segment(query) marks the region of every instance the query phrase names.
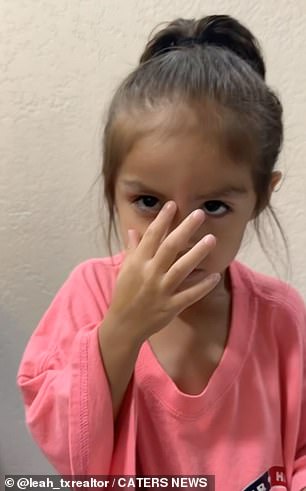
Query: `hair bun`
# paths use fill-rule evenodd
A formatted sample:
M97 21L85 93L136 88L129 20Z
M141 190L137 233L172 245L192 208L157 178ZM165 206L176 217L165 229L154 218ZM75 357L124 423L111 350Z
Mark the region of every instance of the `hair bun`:
M180 18L171 22L163 29L156 33L154 37L148 42L140 59L140 63L143 63L154 57L159 56L178 47L197 45L213 45L223 47L230 50L243 59L265 80L265 65L259 42L253 35L250 30L233 17L226 15L211 15L198 20L192 19L184 19Z

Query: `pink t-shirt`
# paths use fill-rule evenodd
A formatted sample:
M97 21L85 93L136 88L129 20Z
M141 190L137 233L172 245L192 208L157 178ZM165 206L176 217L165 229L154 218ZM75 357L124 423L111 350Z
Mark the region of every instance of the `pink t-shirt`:
M215 475L215 491L287 490L300 491L306 484L306 312L304 301L297 290L283 281L255 271L235 259L229 266L232 289L232 317L228 340L221 360L201 394L192 395L181 392L159 362L148 340L142 344L122 405L115 434L113 421L111 395L98 343L98 329L110 305L117 274L124 258L124 251L111 257L89 259L75 267L56 295L30 338L19 367L17 381L23 397L27 424L35 440L49 461L60 475Z

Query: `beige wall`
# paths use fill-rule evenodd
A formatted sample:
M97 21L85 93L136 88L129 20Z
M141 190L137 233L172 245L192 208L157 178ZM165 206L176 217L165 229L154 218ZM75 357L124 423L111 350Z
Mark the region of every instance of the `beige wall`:
M24 413L15 385L17 367L27 340L58 289L75 265L90 257L107 255L106 245L100 245L103 237L98 230L97 186L91 200L86 194L100 167L100 140L103 110L115 86L136 64L148 35L157 23L179 17L196 17L216 13L232 14L248 25L262 42L266 58L268 82L279 91L284 105L286 142L278 167L286 175L280 191L273 196L272 201L288 238L292 263L291 283L306 297L306 191L306 122L306 72L305 55L306 33L306 0L209 0L201 1L175 0L169 1L149 0L0 0L1 31L0 36L0 151L1 307L1 393L0 469L4 473L44 473L52 470L28 436L24 423ZM243 251L236 257L258 270L276 275L250 230ZM279 257L285 257L278 233L271 253L275 256L280 278L288 278Z

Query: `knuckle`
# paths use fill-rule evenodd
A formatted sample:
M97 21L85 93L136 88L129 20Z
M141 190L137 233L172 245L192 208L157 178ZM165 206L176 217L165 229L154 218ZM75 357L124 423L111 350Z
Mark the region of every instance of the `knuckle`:
M147 284L151 284L153 281L156 273L155 272L153 261L150 260L145 263L143 270L143 277L145 281Z
M172 265L171 270L171 271L174 276L177 276L181 274L182 272L182 265L177 262L176 262Z
M164 240L163 245L163 247L167 253L173 254L177 253L177 245L175 239L171 238L173 237L168 236L168 239Z

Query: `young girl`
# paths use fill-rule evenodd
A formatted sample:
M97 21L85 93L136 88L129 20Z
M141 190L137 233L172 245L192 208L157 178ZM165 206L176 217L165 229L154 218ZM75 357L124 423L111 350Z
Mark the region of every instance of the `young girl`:
M178 19L170 23L149 41L137 67L122 83L115 94L109 110L104 136L103 179L111 218L117 212L125 249L117 255L87 260L76 267L60 289L29 340L19 369L17 381L24 400L27 423L35 441L60 475L189 475L215 476L216 491L230 491L278 489L296 491L306 490L306 380L305 365L306 311L304 302L297 290L283 281L255 271L235 259L249 220L256 221L263 210L270 207L271 194L282 174L274 170L283 140L282 105L265 81L265 67L259 45L249 30L235 19L225 15L213 15L197 20Z

